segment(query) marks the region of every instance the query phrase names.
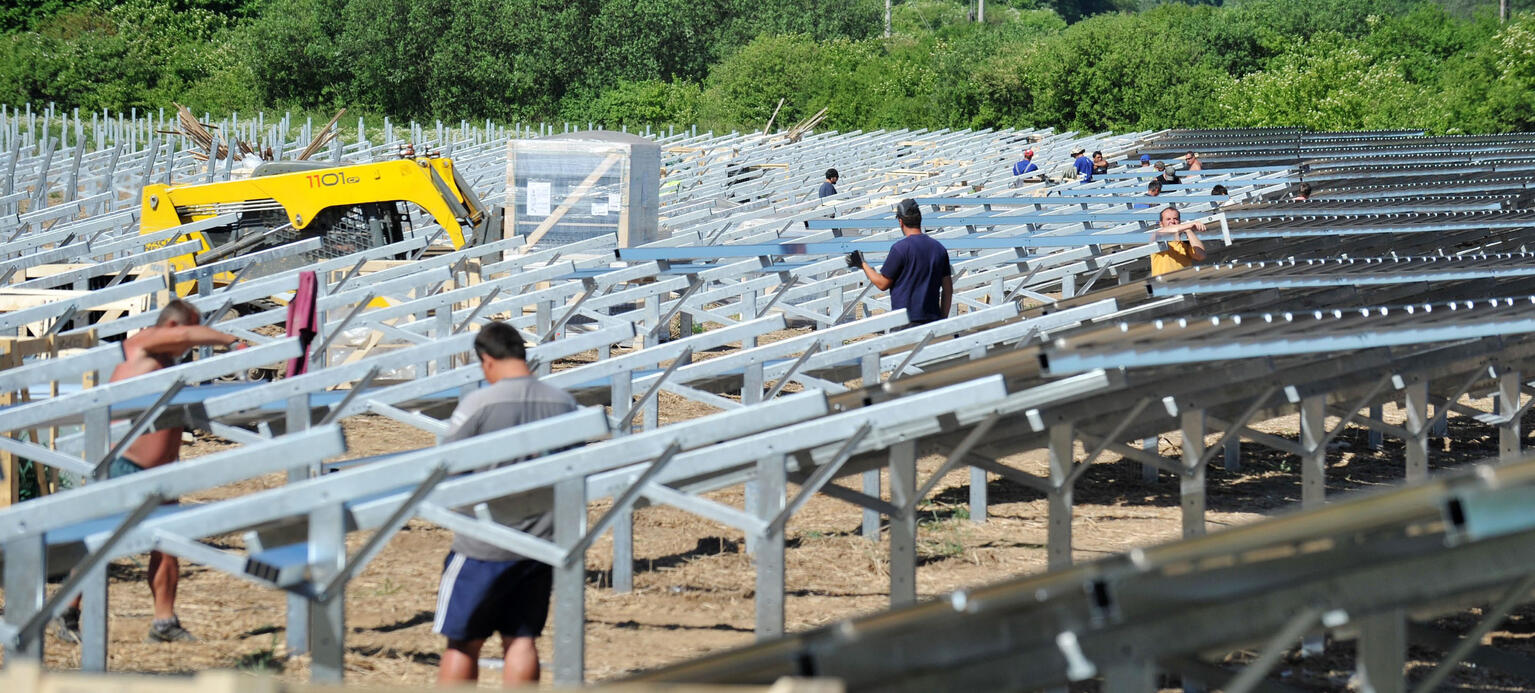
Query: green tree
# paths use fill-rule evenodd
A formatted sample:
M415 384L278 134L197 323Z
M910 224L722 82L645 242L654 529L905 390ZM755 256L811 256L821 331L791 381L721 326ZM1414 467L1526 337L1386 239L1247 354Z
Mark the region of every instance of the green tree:
M1304 44L1299 50L1281 56L1269 70L1245 76L1219 93L1216 123L1234 126L1300 126L1320 130L1386 129L1430 125L1423 121L1433 109L1425 90L1408 82L1396 61L1380 62L1358 43L1334 34L1320 34Z
M423 118L431 114L432 57L441 41L453 39L448 31L452 4L447 0L347 0L341 14L341 31L336 43L342 61L349 66L350 101L355 105L405 118Z
M306 108L327 108L345 104L351 95L350 80L351 68L336 39L336 33L326 29L335 25L345 6L345 0L263 0L259 16L249 27L250 47L247 62L255 78L254 86L265 104L290 105Z
M1489 39L1451 61L1442 74L1438 90L1443 93L1446 108L1455 114L1449 126L1458 132L1492 133L1535 130L1535 15L1525 14L1516 17Z

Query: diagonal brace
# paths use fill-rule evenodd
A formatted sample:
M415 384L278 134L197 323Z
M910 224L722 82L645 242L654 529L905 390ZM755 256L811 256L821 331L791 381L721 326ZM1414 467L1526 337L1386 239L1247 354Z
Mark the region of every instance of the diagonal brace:
M570 566L576 563L595 540L615 522L621 513L629 509L643 494L646 488L665 468L681 450L681 444L674 440L649 466L613 503L607 512L597 520L589 530L573 545L567 550L563 565Z
M1112 443L1117 441L1122 437L1124 432L1152 402L1152 398L1142 398L1136 404L1107 435L1102 437L1097 447L1080 462L1076 464L1063 483L1063 487L1072 485Z
M834 478L836 474L852 455L857 446L871 431L873 426L872 422L866 421L846 440L836 453L833 459L822 465L805 481L796 495L767 525L770 534L781 530L789 518L809 501L811 497Z
M688 346L647 389L638 401L634 402L619 420L618 429L624 429L630 425L634 417L645 404L658 393L662 385L682 364L690 362L694 347Z
M770 400L778 395L810 357L822 348L822 339L817 337L796 360L785 373L780 376L775 384L763 398L763 401Z
M1529 575L1519 581L1494 605L1483 614L1483 618L1470 632L1465 635L1430 674L1413 689L1413 693L1428 693L1436 689L1454 670L1456 665L1474 650L1481 645L1482 639L1495 627L1501 623L1510 610L1526 600L1531 590L1535 588L1535 575Z
M457 334L462 333L499 294L502 290L502 286L496 286L485 296L479 302L459 324L453 329L453 334Z
M950 453L945 461L918 489L911 500L907 510L908 514L915 511L915 505L933 491L943 478L968 456L973 448L980 443L1001 418L1001 413L994 413L975 426Z
M1249 693L1263 680L1285 651L1318 621L1321 611L1315 607L1307 607L1289 619L1277 634L1268 640L1257 658L1227 683L1224 690L1228 693Z
M154 403L134 420L125 434L107 453L103 458L97 461L91 475L92 479L103 479L109 462L116 458L141 435L150 422L156 419L185 385L184 378L178 377Z
M897 367L892 370L889 381L896 381L902 377L906 368L910 365L923 348L933 340L936 335L936 331L929 330L924 337L920 340L900 363Z
M327 425L333 423L348 406L365 390L370 386L379 373L379 366L374 366L355 384L344 398L329 409L319 425Z
M595 280L588 278L582 278L585 291L573 301L563 314L553 322L545 333L539 336L538 343L543 344L549 341L579 310L583 303L595 294L598 288Z
M38 612L19 628L17 633L20 640L28 641L40 636L48 621L55 617L65 602L71 599L91 573L109 558L114 547L157 507L162 503L163 497L158 493L149 493L141 502L115 529L109 537L76 566L75 570Z
M1222 451L1228 442L1240 439L1242 431L1256 414L1278 391L1278 387L1270 387L1257 397L1241 415L1227 426L1218 441L1212 446L1205 449L1199 461L1200 465L1207 464L1217 452Z
M447 467L440 463L425 480L402 502L354 555L346 561L342 569L327 582L317 595L317 601L327 602L331 599L384 548L387 543L414 514L416 507L447 475Z

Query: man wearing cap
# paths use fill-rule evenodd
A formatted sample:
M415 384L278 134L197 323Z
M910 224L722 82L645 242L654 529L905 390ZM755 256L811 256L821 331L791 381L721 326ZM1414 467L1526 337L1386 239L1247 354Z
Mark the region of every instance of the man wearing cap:
M1142 154L1139 156L1140 166L1142 167L1146 167L1151 165L1151 157L1147 154Z
M882 268L876 272L856 250L848 256L849 267L860 267L868 279L878 290L890 292L892 308L906 310L910 326L928 323L947 317L951 307L953 295L952 270L946 249L940 242L925 235L921 228L922 217L920 207L913 199L907 198L897 205L896 214L903 237L892 246Z
M1039 170L1038 166L1032 162L1033 157L1035 153L1033 149L1027 149L1024 153L1024 159L1015 163L1012 168L1012 172L1014 176L1022 176Z
M1080 182L1091 182L1093 179L1093 162L1085 155L1085 149L1081 147L1077 147L1070 153L1074 158L1073 166L1077 172Z
M1154 166L1158 173L1157 180L1160 180L1164 186L1181 184L1181 178L1178 177L1175 172L1167 168L1164 162L1158 161Z

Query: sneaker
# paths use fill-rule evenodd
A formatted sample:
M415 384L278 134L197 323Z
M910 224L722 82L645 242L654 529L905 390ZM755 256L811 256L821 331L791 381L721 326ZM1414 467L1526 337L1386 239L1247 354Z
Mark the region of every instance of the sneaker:
M58 617L54 621L56 634L59 639L69 644L77 644L81 643L80 626L80 611L75 608L68 608Z
M145 641L150 643L165 642L198 642L197 638L181 626L179 619L173 618L165 621L155 620L150 627Z

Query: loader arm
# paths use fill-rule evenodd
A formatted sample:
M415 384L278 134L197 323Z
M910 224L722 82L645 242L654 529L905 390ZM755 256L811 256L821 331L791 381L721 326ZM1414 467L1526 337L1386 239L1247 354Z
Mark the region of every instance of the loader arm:
M286 161L272 175L262 175L259 168L253 178L202 184L178 185L153 184L144 188L141 206L141 233L151 233L222 214L265 215L262 219L275 227L283 221L295 231L303 232L325 216L362 205L402 202L413 203L440 225L456 250L486 240L491 218L472 190L468 190L449 158L417 158L296 170ZM208 234L192 231L166 243L194 240L201 244L199 252L173 258L169 264L181 271L197 266L199 257L215 248ZM225 242L215 254L221 259L242 254L262 246L255 245L249 250Z

